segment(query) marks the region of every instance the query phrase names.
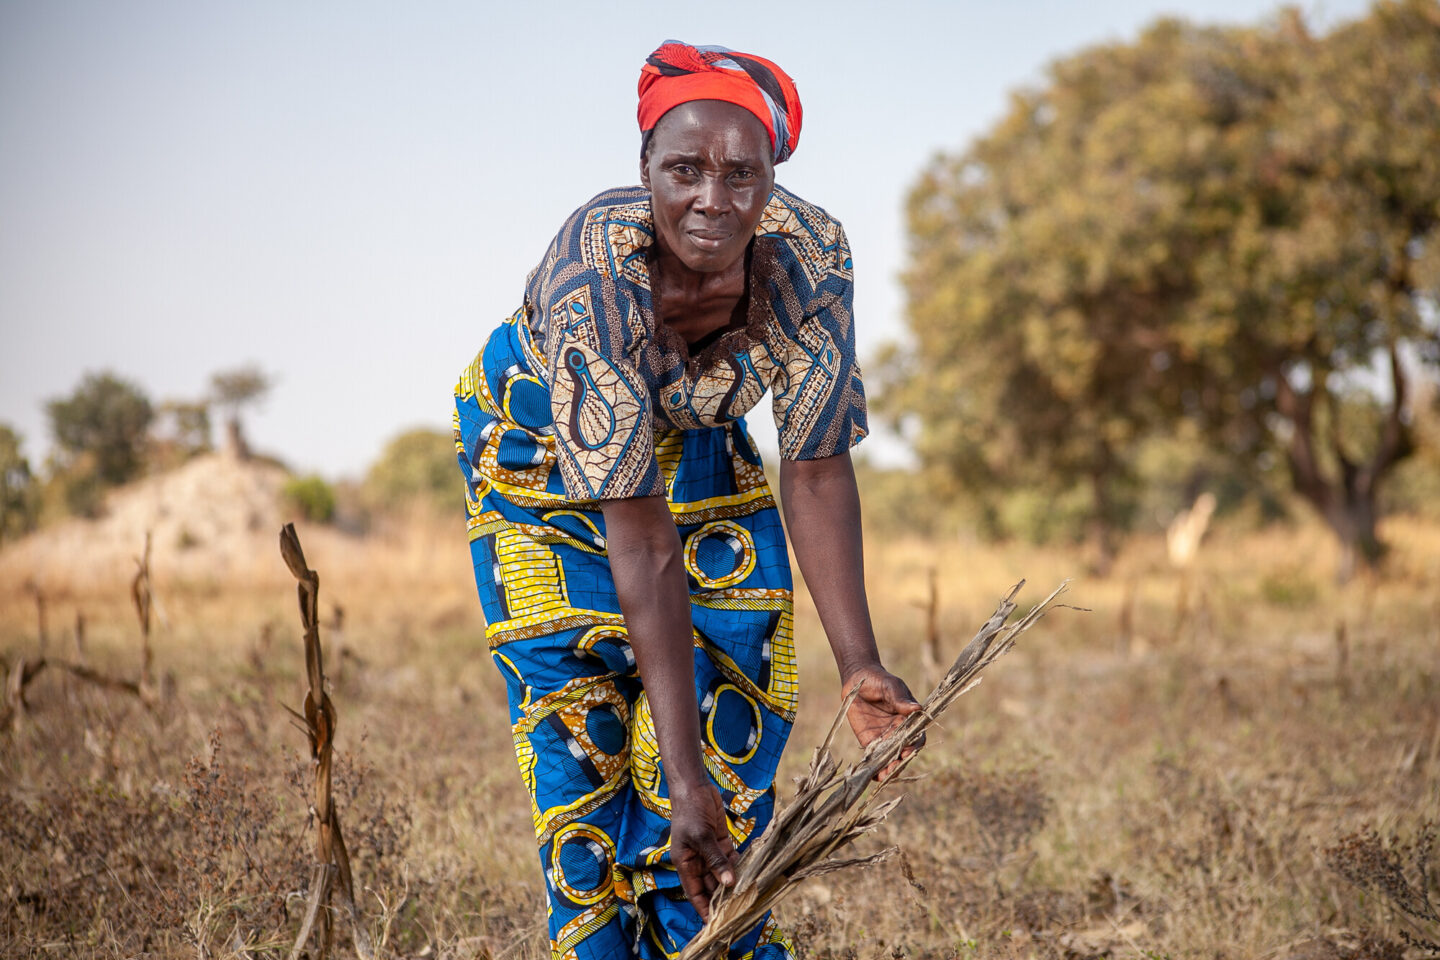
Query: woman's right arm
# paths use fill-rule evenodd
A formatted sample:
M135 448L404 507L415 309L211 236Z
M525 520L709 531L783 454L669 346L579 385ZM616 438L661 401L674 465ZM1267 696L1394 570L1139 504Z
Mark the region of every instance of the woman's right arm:
M695 689L691 610L681 542L664 497L652 496L603 501L602 508L606 526L607 551L620 605L653 718L671 803L671 860L680 877L682 889L703 918L708 916L709 899L718 885L732 883L737 860L720 795L706 774L701 753L700 722Z

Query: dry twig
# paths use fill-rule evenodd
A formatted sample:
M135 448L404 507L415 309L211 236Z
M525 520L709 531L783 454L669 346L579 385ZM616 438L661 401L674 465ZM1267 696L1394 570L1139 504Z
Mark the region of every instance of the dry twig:
M131 585L131 595L141 630L142 648L141 676L135 685L135 691L146 706L154 706L158 697L153 681L153 652L151 642L151 628L153 604L150 576L150 561L152 538L151 532L147 530L143 555L136 558L137 571Z
M126 693L137 697L146 709L153 710L161 698L153 682L153 653L151 643L151 615L153 599L150 583L151 534L147 531L143 555L136 558L137 572L131 584L131 597L141 626L142 658L140 677L134 681L105 674L84 664L84 615L76 613L75 639L77 662L71 663L48 655L47 604L44 592L32 583L27 585L36 599L40 655L33 659L21 658L5 672L4 696L0 698L0 726L7 724L18 730L27 709L26 688L47 666L103 689Z
M1068 580L1011 626L1004 625L1015 608L1014 598L1025 582L1021 580L1001 602L915 714L909 715L897 729L870 744L861 758L842 772L830 748L859 687L848 694L823 742L815 749L807 775L800 780L795 799L775 816L769 827L741 858L735 884L714 899L707 924L682 952L680 960L706 960L723 954L728 946L746 933L801 880L851 866L876 862L895 852L893 847L867 858L845 859L835 856L851 841L876 828L904 795L881 799L885 785L896 782L919 750L904 754L955 700L978 684L983 670L1013 647L1016 638L1040 619L1065 588ZM894 763L893 771L884 783L875 784L876 775Z
M280 552L296 581L304 639L308 685L303 714L289 710L308 737L315 768L313 811L317 821L316 856L305 913L289 960L299 959L318 921L321 935L320 957L326 956L333 944L333 928L329 906L331 893L337 893L349 918L357 954L368 960L372 955L368 934L356 904L351 868L331 790L331 774L336 714L326 690L319 630L318 607L319 575L308 567L293 524L286 524L280 535Z

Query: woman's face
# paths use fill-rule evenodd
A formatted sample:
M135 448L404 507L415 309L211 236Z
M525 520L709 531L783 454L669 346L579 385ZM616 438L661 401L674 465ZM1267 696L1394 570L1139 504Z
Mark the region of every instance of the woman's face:
M706 273L720 272L741 260L774 188L771 140L764 126L751 112L725 101L703 100L681 104L666 113L656 125L641 163L641 183L650 190L658 243L691 270Z

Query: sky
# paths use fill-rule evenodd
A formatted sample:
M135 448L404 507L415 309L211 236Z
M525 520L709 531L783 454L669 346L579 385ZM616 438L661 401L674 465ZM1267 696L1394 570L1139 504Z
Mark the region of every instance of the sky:
M519 307L524 281L567 214L600 190L639 181L634 87L644 56L666 39L719 44L768 57L796 78L805 110L800 146L776 180L845 223L856 265L856 312L861 363L887 341L903 338L904 197L924 165L939 154L958 152L1005 114L1013 90L1043 83L1047 62L1097 43L1131 39L1156 16L1176 15L1201 23L1254 23L1273 15L1275 5L1237 0L785 2L424 2L408 3L266 0L0 0L0 421L20 430L34 467L50 449L44 401L71 392L86 372L108 370L139 384L155 402L200 398L212 373L255 363L275 384L246 421L251 446L331 479L361 476L389 438L413 426L449 430L453 384L495 323ZM1364 14L1361 0L1329 0L1304 7L1318 25ZM904 444L882 432L860 448L880 463L904 462ZM764 401L748 419L763 447L775 449Z

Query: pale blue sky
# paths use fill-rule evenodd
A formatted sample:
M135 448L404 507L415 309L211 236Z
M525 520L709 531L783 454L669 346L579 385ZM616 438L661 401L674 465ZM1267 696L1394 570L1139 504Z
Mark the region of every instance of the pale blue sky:
M1098 42L1129 37L1162 12L1204 22L1256 22L1275 7L1242 0L1137 0L958 2L513 3L43 0L0 0L0 420L20 428L36 466L49 446L42 401L71 390L85 371L108 368L141 383L155 400L199 396L213 371L254 361L278 379L268 401L249 420L253 445L328 476L359 475L389 437L412 425L449 429L451 387L492 323L517 307L525 276L566 214L600 189L636 181L635 81L644 56L667 37L764 54L796 77L806 112L800 148L776 179L845 222L855 255L861 358L902 331L903 197L921 165L938 151L959 149L1003 114L1010 91L1039 81L1048 60ZM1364 13L1360 0L1331 0L1307 7L1320 23ZM894 443L870 442L871 455L894 454Z

